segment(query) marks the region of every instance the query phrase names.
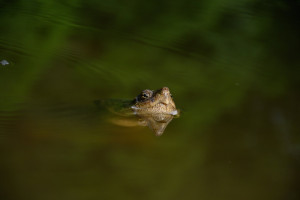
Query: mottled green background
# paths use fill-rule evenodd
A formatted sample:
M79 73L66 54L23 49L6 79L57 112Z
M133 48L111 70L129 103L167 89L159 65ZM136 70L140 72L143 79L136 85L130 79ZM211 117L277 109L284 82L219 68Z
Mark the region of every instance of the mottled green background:
M300 0L175 0L171 1L151 0L146 1L134 0L123 1L111 0L54 0L2 0L0 4L0 60L6 59L10 64L0 67L0 198L4 200L57 200L130 199L247 200L295 200L300 198L299 188L300 146L299 115L300 111L299 100ZM93 101L97 99L120 98L133 98L143 89L157 89L168 85L174 97L177 107L183 111L181 117L172 121L162 136L157 138L147 127L120 127L110 124L105 114L93 112Z

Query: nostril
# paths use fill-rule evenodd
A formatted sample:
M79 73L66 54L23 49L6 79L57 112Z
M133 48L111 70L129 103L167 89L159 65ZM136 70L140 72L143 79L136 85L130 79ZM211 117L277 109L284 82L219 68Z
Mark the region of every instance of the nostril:
M163 86L162 91L169 91L169 88L168 87L164 87Z

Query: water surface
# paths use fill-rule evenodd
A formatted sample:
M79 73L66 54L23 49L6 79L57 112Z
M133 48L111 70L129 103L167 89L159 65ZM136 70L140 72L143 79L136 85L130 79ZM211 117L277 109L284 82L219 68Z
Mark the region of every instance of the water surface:
M0 60L6 60L5 65L0 65L0 149L1 199L201 199L285 199L298 199L300 138L299 133L299 58L299 3L295 1L260 2L256 1L182 1L163 2L154 0L143 2L133 0L129 2L109 1L54 1L40 0L30 1L20 0L0 3L1 28L0 41ZM161 137L156 137L147 127L119 127L108 122L110 114L103 110L95 110L93 101L97 99L132 99L144 89L157 89L165 86L170 88L177 106L182 112L181 117L172 121Z

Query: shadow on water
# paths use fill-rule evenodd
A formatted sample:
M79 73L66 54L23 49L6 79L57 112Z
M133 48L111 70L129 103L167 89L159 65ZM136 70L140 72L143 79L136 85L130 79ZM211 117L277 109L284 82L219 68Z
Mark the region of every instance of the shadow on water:
M299 76L299 2L295 0L226 2L218 0L208 1L176 1L165 2L154 0L143 2L135 0L125 3L114 1L70 1L66 2L41 0L29 1L17 0L0 3L1 28L0 42L0 199L204 199L238 199L289 200L299 199L299 156L300 152L299 123ZM95 106L93 102L100 99L133 99L141 90L161 88L165 86L169 87L177 107L182 111L181 116L169 123L169 117L154 116L168 125L161 137L156 137L148 127L134 126L116 126L124 121L116 120L113 114Z

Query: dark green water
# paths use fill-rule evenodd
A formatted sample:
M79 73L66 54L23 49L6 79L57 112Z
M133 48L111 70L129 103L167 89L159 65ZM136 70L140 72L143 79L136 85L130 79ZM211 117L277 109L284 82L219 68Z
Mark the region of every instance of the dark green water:
M299 200L300 135L299 122L300 103L299 86L299 32L300 23L299 0L258 1L254 0L236 1L213 0L163 1L99 1L93 0L83 1L16 0L12 1L0 1L0 60L6 60L0 66L0 197L4 200L115 199L150 199L269 200ZM93 101L97 99L132 99L143 89L157 89L164 86L169 87L177 105L182 111L181 117L172 121L162 136L157 138L147 127L121 127L110 124L104 111L94 112Z

